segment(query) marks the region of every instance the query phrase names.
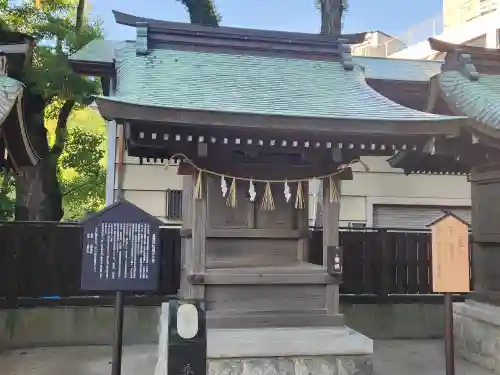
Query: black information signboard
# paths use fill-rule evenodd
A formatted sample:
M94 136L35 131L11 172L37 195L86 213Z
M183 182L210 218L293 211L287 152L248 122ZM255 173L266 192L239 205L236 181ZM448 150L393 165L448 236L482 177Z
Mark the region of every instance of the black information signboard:
M82 260L81 289L91 291L153 291L157 289L159 280L160 243L159 232L162 222L128 201L119 201L83 221L84 229L84 243Z

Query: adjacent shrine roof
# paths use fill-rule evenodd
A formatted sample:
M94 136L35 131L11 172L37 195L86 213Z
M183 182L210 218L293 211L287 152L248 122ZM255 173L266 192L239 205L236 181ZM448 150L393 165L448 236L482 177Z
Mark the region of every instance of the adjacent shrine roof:
M439 73L430 79L428 98L426 109L429 111L440 112L446 109L457 115L467 116L471 120L466 128L470 131L453 141L449 138L447 146L441 146L441 151L435 154L429 154L409 152L400 152L390 159L389 163L395 167L402 168L408 173L469 173L472 167L499 157L498 140L500 133L500 50L454 44L430 38L429 42L434 51L447 53Z
M0 130L5 120L13 108L17 101L19 96L22 96L23 92L24 86L21 82L9 77L5 75L0 75L0 84L2 95L0 95Z
M455 71L445 71L439 77L439 82L441 90L445 93L444 98L449 105L455 108L460 113L495 130L500 130L500 76L486 75L479 75L476 80L472 80L464 76L461 72Z
M500 87L500 50L450 44L430 38L431 47L437 51L448 52L441 73L432 79L429 98L435 102L438 97L442 98L457 115L464 115L472 119L471 124L475 130L486 132L489 136L500 137Z
M95 99L101 113L105 118L215 125L269 127L279 123L278 128L297 128L286 124L291 119L302 119L302 123L294 122L295 126L308 126L304 130L319 130L365 132L384 134L454 134L468 121L467 117L438 115L422 112L399 105L371 88L365 80L377 75L387 77L392 67L379 68L376 60L365 60L365 66L359 66L360 59L353 60L345 54L343 44L359 42L362 34L343 36L332 36L203 26L145 19L115 12L116 22L137 27L137 41L117 42L100 41L92 43L71 57L75 70L82 72L86 69L106 75L116 74L116 89L113 96ZM432 73L428 69L412 78L419 82ZM237 123L234 116L248 116L245 121ZM395 65L412 64L403 61L389 63ZM255 116L271 117L275 120L259 118ZM229 119L222 119L222 115L231 115Z

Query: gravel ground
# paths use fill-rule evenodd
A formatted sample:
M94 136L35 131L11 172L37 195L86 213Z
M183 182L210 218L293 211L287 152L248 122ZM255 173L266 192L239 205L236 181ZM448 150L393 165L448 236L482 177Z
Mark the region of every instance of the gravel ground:
M110 369L111 347L77 347L43 348L28 350L7 351L0 355L0 375L109 375ZM445 375L444 367L443 344L440 340L391 340L387 341L375 341L375 375ZM156 361L156 346L129 346L124 348L123 367L122 375L144 375L153 374ZM492 373L457 358L456 369L456 375L491 375Z

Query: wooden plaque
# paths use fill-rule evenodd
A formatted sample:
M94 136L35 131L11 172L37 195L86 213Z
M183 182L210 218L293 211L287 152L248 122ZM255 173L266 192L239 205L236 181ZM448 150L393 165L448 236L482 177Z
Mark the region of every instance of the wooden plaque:
M462 293L470 291L469 241L468 224L452 214L446 214L430 225L432 233L432 248L431 252L432 268L432 283L434 292L443 293Z

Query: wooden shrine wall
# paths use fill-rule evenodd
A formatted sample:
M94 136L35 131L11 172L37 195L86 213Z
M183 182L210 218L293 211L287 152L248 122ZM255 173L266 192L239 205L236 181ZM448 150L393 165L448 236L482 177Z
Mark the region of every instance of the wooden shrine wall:
M295 210L294 205L296 187L290 186L293 198L286 204L282 184L271 185L275 209L270 211L261 210L261 200L264 190L264 184L255 184L257 195L254 203L248 199L248 183L241 181L237 181L237 202L236 207L227 207L226 198L222 196L219 178L207 178L207 225L206 268L215 268L269 266L283 266L295 264L307 254L308 223L307 206L302 210ZM304 195L307 200L307 189L304 185Z
M267 211L260 209L264 186L256 183L257 196L254 203L248 199L249 183L237 181L236 207L227 207L226 198L222 196L220 179L205 175L203 180L202 199L193 199L193 187L196 176L184 176L182 258L180 296L187 298L204 298L207 305L209 326L223 328L267 326L283 326L332 325L343 324L342 316L326 306L329 302L327 287L336 281L326 273L325 268L307 262L309 241L307 199L303 209L299 210L294 207L297 186L290 185L292 198L286 203L283 184L271 184L275 209ZM307 186L303 186L304 198L308 196ZM227 181L229 192L232 181Z

